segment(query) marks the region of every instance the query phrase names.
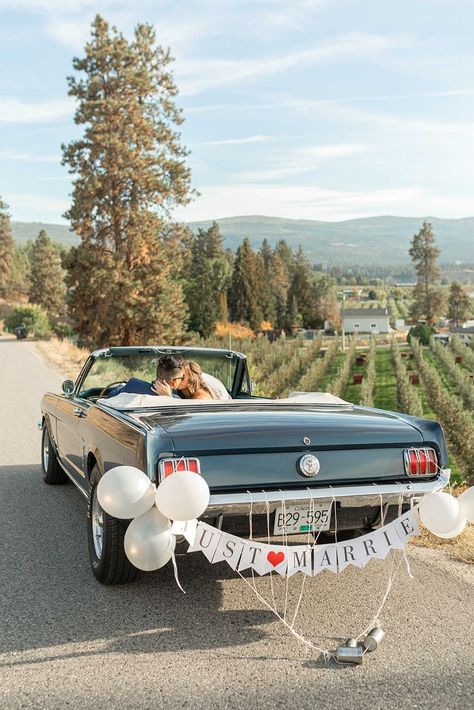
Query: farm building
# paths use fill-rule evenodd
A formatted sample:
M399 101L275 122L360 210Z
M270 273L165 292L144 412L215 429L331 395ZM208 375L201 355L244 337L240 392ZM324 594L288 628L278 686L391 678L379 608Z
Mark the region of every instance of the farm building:
M449 333L451 335L456 335L462 342L466 344L470 344L474 337L474 326L459 327L451 326Z
M388 308L364 308L362 309L345 309L343 317L343 322L344 332L349 334L360 333L389 333L389 319L390 315Z

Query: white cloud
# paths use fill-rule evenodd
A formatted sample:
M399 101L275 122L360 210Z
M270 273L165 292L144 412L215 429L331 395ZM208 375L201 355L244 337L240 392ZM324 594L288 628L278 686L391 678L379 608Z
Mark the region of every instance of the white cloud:
M316 145L300 148L290 153L280 154L273 157L268 168L261 170L247 171L236 174L237 179L244 182L261 181L267 181L313 172L324 162L340 158L346 158L368 152L371 148L367 145L361 144L337 144L333 145Z
M44 13L57 12L65 13L70 12L77 12L89 7L110 6L121 0L0 0L0 8L18 10L24 10L34 12L46 12Z
M22 153L9 150L0 150L0 159L31 163L54 163L59 164L61 161L61 155L36 155L28 153Z
M58 99L33 103L16 99L8 98L0 99L0 123L10 123L15 124L28 123L34 123L58 120L66 117L70 118L73 114L74 108L74 104L72 100L68 98L64 99Z
M291 30L299 30L306 27L314 14L328 4L328 0L245 0L248 9L245 13L250 17L247 26L247 31L262 39L270 38L280 31L287 33Z
M191 46L213 31L212 27L207 21L198 18L195 22L187 24L184 22L178 23L168 20L159 23L155 26L157 41L162 47L170 47L173 57L177 51L187 50L188 54ZM91 13L73 17L66 17L57 14L50 18L46 28L48 35L57 42L78 52L83 51L85 43L90 39L91 24L93 17ZM127 37L132 37L136 23L129 14L122 14L110 24L116 24L119 30Z
M11 194L5 193L5 200L10 207L10 213L14 220L27 221L41 221L55 223L64 222L61 216L70 206L70 202L66 199L57 198L45 195L31 194Z
M202 195L190 206L179 210L179 218L188 221L215 219L232 216L265 215L296 219L309 219L334 221L373 216L382 214L422 216L429 214L441 217L456 217L474 215L474 199L470 196L440 194L418 186L408 186L390 189L358 190L338 190L306 185L280 186L253 184L230 184L221 186L197 187Z
M257 143L268 142L276 140L275 136L263 135L256 135L252 136L238 138L231 138L218 140L200 141L195 142L191 145L198 146L216 146L235 145L239 145Z
M378 128L386 128L402 132L424 134L429 133L459 135L463 133L471 136L474 132L474 122L437 120L425 117L407 118L386 113L374 112L344 106L332 107L328 104L321 106L322 110L327 112L332 118L341 119L347 122L361 124Z
M177 62L176 70L181 95L193 95L214 87L226 85L247 79L278 74L296 67L300 68L314 66L319 64L344 58L372 55L387 51L405 42L400 38L352 32L338 37L332 41L315 48L296 51L276 57L248 60L233 60L218 58L199 59L199 58L188 59Z
M406 93L359 95L345 96L334 98L308 99L286 99L250 104L232 104L228 103L190 106L185 109L185 113L215 112L222 111L242 111L280 109L300 109L307 110L313 108L342 104L373 102L406 101L423 101L428 98L438 98L443 99L474 95L474 88L468 88L412 93Z
M77 51L83 50L85 43L89 38L91 17L73 18L67 18L60 16L53 16L50 20L46 28L47 33L51 38L60 43Z

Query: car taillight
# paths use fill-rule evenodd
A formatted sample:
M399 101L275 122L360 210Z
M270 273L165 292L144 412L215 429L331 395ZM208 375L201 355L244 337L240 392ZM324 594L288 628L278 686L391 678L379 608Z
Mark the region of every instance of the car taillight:
M201 472L199 459L195 458L169 458L160 460L159 464L160 470L160 477L162 480L176 471L181 471L188 470L198 474L202 473Z
M431 476L437 473L438 469L438 461L436 451L431 448L411 448L404 451L404 462L405 472L409 477Z

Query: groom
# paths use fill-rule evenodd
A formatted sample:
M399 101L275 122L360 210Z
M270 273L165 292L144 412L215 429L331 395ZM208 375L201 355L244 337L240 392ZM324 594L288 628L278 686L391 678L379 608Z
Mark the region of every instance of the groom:
M160 357L157 363L156 376L156 380L163 380L168 383L171 389L178 390L180 384L185 377L184 368L185 361L183 356L167 354ZM133 377L125 384L115 387L109 391L105 397L110 398L123 393L144 394L157 396L157 394L152 388L155 381L150 382Z

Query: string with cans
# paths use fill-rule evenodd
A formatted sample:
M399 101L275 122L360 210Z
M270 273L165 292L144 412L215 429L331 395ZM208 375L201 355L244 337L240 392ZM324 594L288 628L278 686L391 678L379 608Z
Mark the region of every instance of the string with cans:
M388 599L395 578L401 562L400 558L396 567L393 559L391 563L391 567L386 589L381 602L369 625L355 638L348 639L346 643L339 645L335 652L316 644L294 628L302 601L306 575L304 576L291 625L286 621L286 597L285 601L285 611L283 616L277 611L272 580L272 571L270 574L273 605L256 589L254 569L251 570L252 584L237 570L240 577L254 593L259 601L273 613L296 639L306 647L321 654L326 661L331 659L340 664L360 664L365 654L376 650L385 636L380 624L380 615ZM249 537L253 540L253 499L250 492L248 492L251 501L249 513ZM337 542L337 512L336 497L331 486L333 497L330 508L334 507L335 521L335 536ZM382 525L384 519L383 500L379 491L381 506L381 519ZM269 517L267 514L267 539L270 540L270 526ZM314 504L314 499L310 494L310 512ZM285 596L287 595L288 583L288 575L286 575ZM285 503L284 496L282 496L282 509L285 514ZM321 530L318 530L313 542L318 540ZM309 546L311 532L308 531L307 542ZM399 506L403 501L403 494L399 499ZM286 536L286 525L284 525L284 541Z
M334 513L334 543L318 544L322 526L313 531L315 503L311 491L309 497L310 524L307 530L306 545L288 545L288 537L285 495L281 491L283 516L283 545L271 544L270 506L266 492L262 491L265 502L265 514L267 525L266 544L253 539L254 499L249 490L249 540L244 540L198 520L208 507L210 499L209 487L203 477L189 470L176 471L165 477L157 488L142 471L133 467L123 466L106 471L97 485L98 502L105 512L114 517L131 520L124 538L125 553L134 566L145 571L155 570L172 561L178 586L184 591L179 582L174 550L177 536L183 536L190 544L188 552L201 550L211 563L226 561L253 591L261 603L271 610L290 632L305 646L339 662L360 663L363 655L376 649L383 638L380 617L403 559L408 573L412 577L405 547L411 536L420 534L419 521L432 533L443 538L452 538L461 533L468 522L474 523L474 487L467 489L457 498L440 490L445 484L441 482L415 505L415 490L407 491L399 482L398 517L387 524L382 495L378 490L380 505L380 526L371 532L349 541L338 541L337 497L333 488L328 514L330 519ZM384 559L393 549L389 579L380 604L369 625L357 636L340 645L335 653L319 647L295 629L305 587L306 576L315 576L326 569L338 574L351 565L363 568L372 558ZM291 623L287 620L289 579L296 572L303 572L303 580ZM273 574L286 577L283 613L277 610ZM257 588L255 572L260 576L269 574L272 602L267 601ZM241 572L251 570L251 583ZM402 512L408 494L409 511Z

